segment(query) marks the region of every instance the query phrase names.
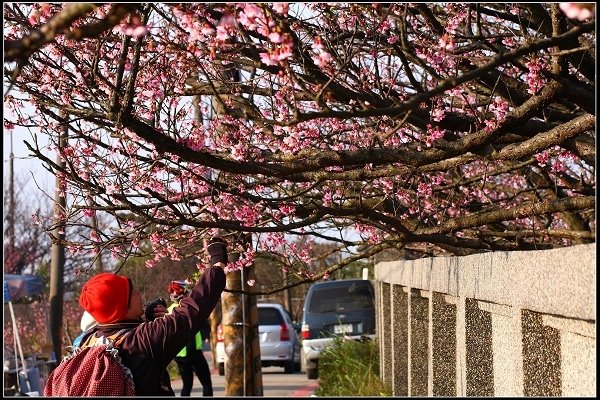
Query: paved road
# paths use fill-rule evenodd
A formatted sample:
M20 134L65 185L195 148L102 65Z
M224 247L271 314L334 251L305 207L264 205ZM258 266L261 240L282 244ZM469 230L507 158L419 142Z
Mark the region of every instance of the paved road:
M305 372L299 372L292 374L285 374L283 367L270 367L262 369L263 389L263 397L310 397L318 387L317 381L307 379ZM225 396L225 376L219 376L216 369L212 371L213 394L216 398ZM191 394L191 397L202 397L202 387L197 377L194 377L194 382ZM171 383L174 391L178 397L182 386L182 381L179 379L173 379ZM204 352L210 365L211 365L210 352Z

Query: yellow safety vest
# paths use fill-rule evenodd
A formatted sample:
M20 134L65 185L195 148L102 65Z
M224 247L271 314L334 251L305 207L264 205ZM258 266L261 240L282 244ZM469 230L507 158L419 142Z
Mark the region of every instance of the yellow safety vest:
M195 342L196 350L201 350L203 346L202 336L200 331L198 331L195 336ZM175 356L178 357L186 357L187 353L187 349L186 351L187 346L184 346L182 350ZM170 315L171 314L173 309L178 306L179 306L179 303L173 303L168 307L168 311Z

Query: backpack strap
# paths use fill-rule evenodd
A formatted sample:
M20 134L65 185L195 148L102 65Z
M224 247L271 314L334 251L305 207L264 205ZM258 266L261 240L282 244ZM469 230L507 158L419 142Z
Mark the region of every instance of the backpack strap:
M113 348L117 348L132 331L133 333L133 329L129 328L126 328L119 330L116 334L110 335L107 338L112 342L108 345Z
M89 329L82 333L82 336L77 347L82 347L87 346L94 333L97 329L97 325L92 327L88 328Z

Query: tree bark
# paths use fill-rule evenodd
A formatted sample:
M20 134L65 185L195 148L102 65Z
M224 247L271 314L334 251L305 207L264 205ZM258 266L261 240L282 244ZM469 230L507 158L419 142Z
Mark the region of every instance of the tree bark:
M225 396L263 396L261 363L258 330L258 313L256 305L256 296L227 292L223 292L222 297L222 310L224 341L224 345L227 356L225 363ZM226 289L235 290L249 290L246 281L254 275L253 267L247 267L242 271L228 272Z
M222 295L221 309L224 340L224 346L227 357L225 364L225 396L262 396L263 392L258 329L258 314L255 296L225 292ZM228 272L226 288L232 290L248 290L246 283L253 271L254 266L246 268L242 271ZM225 101L226 96L213 97L212 104L214 115L226 114ZM222 71L227 80L240 82L240 71L234 67L222 67ZM242 247L251 243L251 236L249 234L243 237ZM197 120L200 112L198 99L195 99L195 116ZM240 254L232 253L229 261L235 261Z
M63 299L64 293L64 271L65 257L64 246L60 244L65 238L64 226L62 221L57 220L53 231L53 241L51 255L50 287L49 294L50 311L49 315L50 324L50 332L52 341L53 351L57 361L57 364L50 367L53 369L60 361L62 356ZM55 213L55 217L63 215L66 204L66 193L62 193L60 189L60 178L56 177L55 203L54 207ZM68 116L63 113L64 123L63 130L59 138L58 143L59 154L57 156L57 164L64 167L65 162L60 153L60 149L66 146L68 134Z

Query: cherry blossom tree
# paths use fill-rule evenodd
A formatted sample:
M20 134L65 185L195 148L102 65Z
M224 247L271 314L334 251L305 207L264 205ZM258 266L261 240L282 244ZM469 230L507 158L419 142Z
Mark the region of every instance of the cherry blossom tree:
M149 256L148 268L162 260L195 257L200 267L206 257L198 243L221 229L232 245L249 232L253 237L229 269L240 269L266 253L297 278L288 286L319 279L351 263L394 248L414 256L545 249L595 242L595 12L567 16L558 3L359 3L208 3L62 6L54 3L4 5L5 75L5 126L35 127L51 141L45 147L28 138L30 151L61 179L68 206L46 227L85 225L89 230L64 242L74 252L110 251L115 257ZM334 244L337 263L310 270L312 242ZM88 226L86 216L109 215L112 222L96 227ZM58 147L58 133L65 124L69 129L68 146ZM67 162L62 169L52 159L57 150ZM148 252L139 245L146 239L153 245ZM24 112L26 102L36 109L32 114Z
M47 333L49 321L48 308L48 301L36 301L31 303L26 303L14 304L14 308L16 317L15 319L18 329L18 333L23 351L27 356L34 355L43 358L48 358L52 350L49 342ZM82 312L81 308L76 300L72 300L64 302L64 310L62 343L63 347L72 345L72 341L81 333L80 324ZM17 354L15 351L15 334L12 319L9 317L4 319L3 326L3 346L4 354L13 357Z
M47 261L49 257L50 241L42 228L41 224L36 224L32 218L33 214L38 216L46 211L49 203L45 203L41 196L30 197L23 190L27 177L20 175L15 178L13 196L14 204L10 204L11 196L9 192L9 187L5 186L3 207L4 211L3 269L5 273L12 274L31 273L35 271L39 263ZM8 231L10 226L13 231Z
M11 211L9 187L5 187L4 194L4 216L3 265L5 273L14 274L38 274L44 276L48 274L47 270L50 262L51 239L45 232L44 227L52 223L50 212L52 199L48 194L38 187L39 191L28 188L27 183L31 180L27 175L19 174L15 177L14 192L14 204ZM65 264L65 270L69 274L74 275L76 270L83 265L93 264L99 257L95 254L84 252L71 255ZM75 225L66 228L69 236L76 237L86 233L90 228ZM99 256L108 265L118 262L109 258L108 254ZM77 285L72 285L71 279L67 283L67 291L78 290ZM100 221L107 225L110 221ZM13 232L8 232L11 225ZM5 176L5 182L10 179Z

